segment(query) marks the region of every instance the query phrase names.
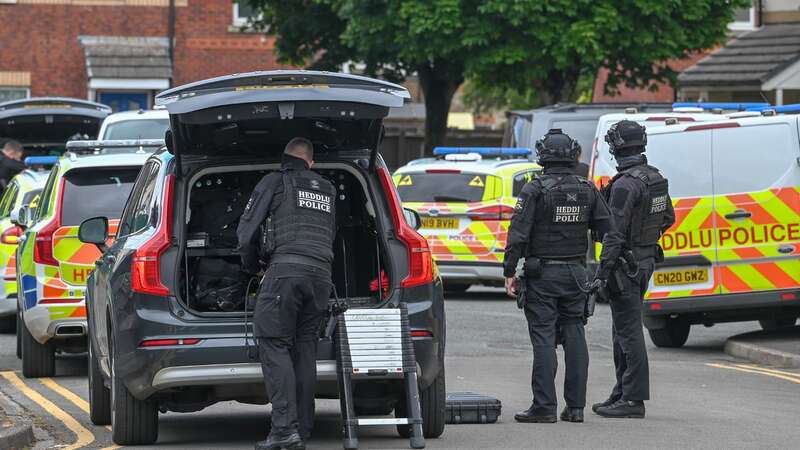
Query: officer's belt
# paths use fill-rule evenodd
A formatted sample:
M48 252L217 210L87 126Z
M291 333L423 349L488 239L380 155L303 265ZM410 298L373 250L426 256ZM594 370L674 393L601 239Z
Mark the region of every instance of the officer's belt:
M270 256L269 265L278 264L298 264L311 266L323 270L330 271L330 266L331 265L317 259L301 255L293 254L274 254Z
M549 259L541 259L541 265L568 265L581 264L584 262L580 259L567 259L563 260Z

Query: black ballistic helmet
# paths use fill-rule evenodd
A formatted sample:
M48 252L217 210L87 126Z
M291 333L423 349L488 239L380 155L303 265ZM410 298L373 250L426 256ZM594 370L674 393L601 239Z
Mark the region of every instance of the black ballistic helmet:
M629 120L623 120L611 126L605 137L605 141L610 145L610 153L615 156L622 156L644 152L647 141L646 128L637 123Z
M581 149L579 143L566 134L563 133L561 129L550 129L544 137L536 142L535 147L538 157L537 162L541 165L549 163L559 162L575 164L577 156Z

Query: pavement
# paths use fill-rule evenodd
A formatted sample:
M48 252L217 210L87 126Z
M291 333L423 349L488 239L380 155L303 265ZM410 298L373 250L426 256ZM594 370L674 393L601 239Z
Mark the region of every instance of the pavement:
M652 400L648 402L646 420L603 419L587 411L585 424L517 424L513 419L514 412L529 407L532 354L523 314L497 289L471 290L446 302L448 333L446 365L448 392L469 391L495 396L504 402L502 415L497 423L485 425L448 425L442 438L427 440L428 449L508 449L553 448L648 449L652 448L717 449L759 448L770 449L800 448L800 370L778 369L741 360L724 353L727 338L759 330L757 322L722 324L710 328L694 327L685 348L660 350L649 343ZM114 448L108 427L93 426L87 415L86 356L59 357L56 377L33 380L23 379L14 351L14 336L0 335L0 392L28 414L37 441L33 449ZM191 414L169 413L160 415L160 435L153 449L252 449L254 441L264 439L269 407L225 402ZM588 403L605 400L613 382L610 314L607 305L599 305L587 328L590 356ZM335 400L318 401L315 431L308 449L341 449L339 404ZM360 431L361 448L408 448L408 441L399 438L393 427L373 427ZM557 383L559 391L564 381L560 371ZM559 349L560 370L564 361Z
M763 364L781 368L800 368L800 326L795 326L769 331L757 331L732 337L725 343L725 352L730 355L751 361L759 364Z

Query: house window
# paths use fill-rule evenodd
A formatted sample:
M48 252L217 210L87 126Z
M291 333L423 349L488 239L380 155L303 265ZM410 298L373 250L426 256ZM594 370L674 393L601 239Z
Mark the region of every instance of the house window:
M258 15L257 11L253 7L248 0L239 0L233 2L233 25L239 27L246 27L251 19L257 19Z
M30 94L29 88L21 87L8 87L0 86L0 103L8 101L21 99L28 98Z
M754 30L756 27L756 12L754 7L747 7L743 8L736 8L734 15L734 21L729 24L729 29L735 31L741 31Z

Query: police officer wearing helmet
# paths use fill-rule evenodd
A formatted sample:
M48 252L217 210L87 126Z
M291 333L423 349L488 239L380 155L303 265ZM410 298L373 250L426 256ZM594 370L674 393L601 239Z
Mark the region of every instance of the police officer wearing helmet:
M294 138L286 145L280 170L268 174L258 183L242 215L237 231L240 253L244 269L251 273L259 272L263 261L267 265L258 293L253 320L265 382L272 406L271 430L267 439L256 444L256 450L303 449L313 427L316 377L316 347L320 325L326 311L331 292L332 245L335 233L335 189L331 183L310 169L313 164L313 144L305 138Z
M580 150L579 144L559 129L552 129L536 144L538 163L544 167L543 173L524 186L519 197L508 233L504 264L506 292L513 297L522 286L516 286L515 272L519 259L525 257L524 267L526 299L524 307L534 354L532 382L533 402L530 408L514 415L518 422L552 423L557 421L557 400L554 380L557 366L556 345L561 342L565 353L566 367L564 394L566 405L560 416L562 421L583 422L583 410L585 406L589 356L584 332L585 310L588 280L584 265L589 243L588 230L592 229L602 234L610 228L610 214L604 200L593 184L574 172Z
M642 324L642 300L657 261L663 257L658 242L661 236L676 220L668 190L668 182L655 167L649 165L644 153L647 140L645 128L633 121L624 120L611 127L605 138L616 161L618 173L604 190L613 218L613 230L604 236L600 265L593 283L594 287L605 286L612 312L613 326L612 333L616 383L608 399L593 405L593 411L604 417L642 418L645 414L644 401L649 399L649 369Z

